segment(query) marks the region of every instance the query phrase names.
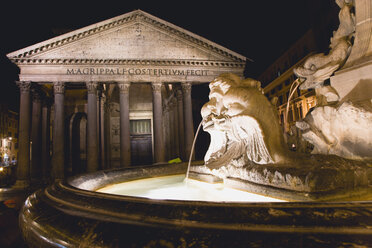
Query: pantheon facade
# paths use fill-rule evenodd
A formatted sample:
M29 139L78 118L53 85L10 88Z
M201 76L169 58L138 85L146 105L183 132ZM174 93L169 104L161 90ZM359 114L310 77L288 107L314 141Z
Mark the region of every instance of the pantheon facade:
M20 68L18 85L20 89L19 153L16 185L22 187L48 179L62 179L67 175L104 169L165 162L170 159L179 157L186 160L190 153L194 132L191 92L194 87L200 84L207 84L221 73L230 72L243 76L246 58L224 47L140 10L136 10L59 36L33 45L8 54L8 58Z

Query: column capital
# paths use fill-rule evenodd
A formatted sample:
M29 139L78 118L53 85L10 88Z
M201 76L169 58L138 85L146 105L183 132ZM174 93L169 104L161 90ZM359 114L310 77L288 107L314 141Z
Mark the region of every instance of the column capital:
M54 82L53 84L54 94L64 94L65 92L65 82Z
M41 102L41 101L44 97L44 93L43 93L38 85L33 85L33 87L31 88L33 100L35 102Z
M163 84L160 82L152 82L151 85L154 93L155 92L161 92L161 89Z
M29 81L17 81L16 83L17 85L20 89L21 93L29 93L31 88L31 84L33 84Z
M120 93L128 93L129 91L129 87L130 89L131 83L129 82L119 82L117 83L120 90Z
M43 97L42 92L39 91L35 89L33 89L32 92L32 98L33 102L41 102L41 101Z
M183 82L181 83L182 91L186 94L191 93L192 84L189 82Z
M174 108L176 106L177 104L178 99L176 97L172 97L171 102Z
M86 85L88 92L88 94L97 94L97 92L98 82L92 81L88 81L87 83L86 81Z
M177 103L177 99L176 98L172 96L169 100L168 103L169 108L172 109Z

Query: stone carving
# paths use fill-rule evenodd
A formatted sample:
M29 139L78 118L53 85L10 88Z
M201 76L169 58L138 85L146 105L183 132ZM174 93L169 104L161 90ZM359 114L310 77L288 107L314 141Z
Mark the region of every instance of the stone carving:
M192 84L188 82L184 83L181 83L182 91L184 94L184 95L192 93L191 92L192 88Z
M351 49L351 39L355 31L355 17L351 10L354 4L353 0L335 0L341 9L339 15L340 24L338 29L334 32L330 46L331 49L328 55L322 54L316 54L308 58L301 67L295 68L294 72L297 76L307 80L300 85L300 89L316 88L323 85L324 81L330 78L331 75L339 68L343 65L350 53Z
M340 156L319 154L314 155L291 152L285 144L276 109L262 93L260 82L252 79L241 79L233 74L222 74L210 83L209 101L203 107L201 111L203 129L212 135L209 148L205 156L204 165L195 165L191 166L189 175L200 180L213 181L222 181L235 187L262 194L298 200L319 199L330 199L345 196L345 191L349 195L358 194L357 187L368 189L369 185L372 180L372 169L365 162L346 159ZM340 128L339 132L344 134L350 131L354 123L342 126L340 121L336 120L339 126L333 127L333 119L322 121L327 127L320 126L316 134L325 133L327 139L333 144L336 150L338 140L333 138L334 128ZM363 116L364 124L357 127L368 129L368 124L372 123L371 114L358 112L354 113L351 107L345 106L345 114L336 118L346 120L346 116L350 116L357 122L356 116L368 115L368 122ZM372 143L364 142L368 137L355 136L361 143L353 148L366 155ZM336 99L332 91L323 91L330 94L327 99ZM339 142L346 144L350 141L346 139ZM328 106L322 111L329 112ZM367 136L372 137L372 134L369 130ZM333 115L324 115L335 118Z
M21 81L17 82L17 85L20 89L21 93L29 93L31 88L31 84L33 84L29 81Z
M211 142L205 157L206 166L212 169L218 168L232 162L235 166L242 166L251 161L258 164L278 163L284 160L284 142L275 107L270 103L262 93L260 82L252 79L246 79L242 81L239 77L233 74L223 74L210 83L210 100L202 108L201 113L203 120L203 129L211 134Z
M88 94L97 94L97 91L98 83L93 81L88 81L90 82L86 82L86 86L87 88Z
M317 107L301 121L296 123L296 126L303 131L303 138L314 145L313 154L334 154L345 158L365 160L372 160L372 131L371 127L372 119L372 102L366 103L362 106L349 102L345 102L335 106L329 106L329 105Z
M127 82L123 82L125 83L118 83L119 89L120 89L120 93L126 94L130 92L129 91L131 83Z
M370 92L366 86L368 81L361 81L353 86L351 91L345 96L336 91L350 86L344 85L352 82L340 78L331 80L331 86L323 86L323 81L331 76L331 74L343 64L348 56L351 45L350 38L355 34L355 24L354 15L351 10L354 5L354 1L350 0L337 0L336 2L341 9L339 14L340 26L331 39L331 47L332 49L329 56L316 55L309 58L302 67L295 69L295 73L300 77L306 78L305 83L299 88L316 88L317 106L312 111L308 113L304 120L296 123L296 126L303 132L302 137L307 141L314 145L313 154L334 154L348 159L367 160L372 160L372 155L371 151L372 143L372 135L370 126L372 122L372 105ZM353 77L358 78L356 69L353 69L354 73ZM362 75L364 79L371 76L367 73ZM353 49L358 49L354 43ZM364 94L364 98L359 96ZM337 86L337 90L333 86Z
M37 88L33 88L35 89L32 89L32 96L33 102L41 103L42 97L43 99L43 94L41 90Z
M161 93L162 83L153 82L151 85L153 90L153 92L159 93L160 91Z
M64 94L65 92L65 82L56 82L53 84L54 94Z

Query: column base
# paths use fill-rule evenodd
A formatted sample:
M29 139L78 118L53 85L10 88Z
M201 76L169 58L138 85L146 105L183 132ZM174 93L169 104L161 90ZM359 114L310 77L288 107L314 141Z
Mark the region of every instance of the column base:
M11 187L14 189L18 189L20 190L24 189L28 189L30 186L30 182L27 180L16 180L15 184Z

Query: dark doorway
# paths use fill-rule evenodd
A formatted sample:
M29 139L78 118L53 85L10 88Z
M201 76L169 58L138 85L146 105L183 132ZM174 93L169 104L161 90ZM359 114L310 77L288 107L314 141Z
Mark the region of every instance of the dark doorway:
M130 120L130 127L131 149L131 161L132 165L145 165L153 163L152 154L152 144L151 123L151 119L141 119L139 120Z

